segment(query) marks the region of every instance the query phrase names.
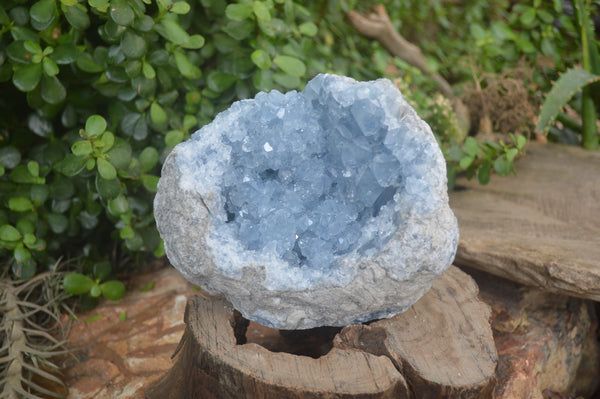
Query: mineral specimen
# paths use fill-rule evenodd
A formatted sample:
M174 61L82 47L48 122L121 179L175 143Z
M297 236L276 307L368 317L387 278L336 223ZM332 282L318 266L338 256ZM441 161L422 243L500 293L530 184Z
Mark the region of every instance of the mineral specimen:
M393 83L385 79L365 83L341 76L321 74L310 81L302 92L261 92L253 99L236 102L185 142L176 146L165 161L155 201L155 216L169 260L187 279L213 293L221 293L247 318L271 327L283 329L302 329L326 325L339 326L390 316L407 309L429 289L434 279L452 263L458 242L457 222L448 204L445 161L430 128L406 102Z

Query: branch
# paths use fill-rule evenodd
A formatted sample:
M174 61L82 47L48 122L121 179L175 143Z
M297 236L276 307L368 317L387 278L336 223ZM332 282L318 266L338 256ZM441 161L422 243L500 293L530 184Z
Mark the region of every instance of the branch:
M409 42L404 38L394 29L384 5L380 4L373 5L374 12L365 16L354 11L350 10L347 15L352 26L363 35L376 40L381 43L384 48L393 55L402 59L411 65L416 67L425 74L431 76L438 84L443 95L451 100L455 97L450 85L440 74L431 72L419 47Z

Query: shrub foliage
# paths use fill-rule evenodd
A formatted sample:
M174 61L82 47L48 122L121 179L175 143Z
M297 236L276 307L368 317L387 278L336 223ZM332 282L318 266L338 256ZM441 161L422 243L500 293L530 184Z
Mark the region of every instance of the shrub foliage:
M331 72L365 80L386 75L389 62L403 69L407 64L387 58L378 44L368 41L352 30L344 17L349 8L370 6L356 1L321 0L307 3L293 0L241 0L235 3L222 0L5 0L0 5L0 195L0 256L10 258L13 277L28 278L54 264L58 257L84 255L89 259L106 259L124 251L154 253L157 257L165 253L153 221L152 204L162 162L171 149L236 100L253 96L257 91L301 89L307 80L318 72ZM510 173L515 152L508 147L491 148L468 141L468 147L445 146L453 171L474 168L482 158L488 175L493 162L511 151L509 161L496 171ZM429 93L436 89L430 81L407 68L403 79L418 82ZM484 23L481 5L466 5L468 18ZM468 49L468 32L453 30L451 37ZM431 114L437 125L442 117L453 120L446 105ZM450 30L444 10L436 9L436 20ZM440 102L424 95L420 103L422 109ZM444 135L452 126L439 127L442 142L451 142ZM401 2L395 1L390 8L402 11ZM422 13L425 2L417 7Z

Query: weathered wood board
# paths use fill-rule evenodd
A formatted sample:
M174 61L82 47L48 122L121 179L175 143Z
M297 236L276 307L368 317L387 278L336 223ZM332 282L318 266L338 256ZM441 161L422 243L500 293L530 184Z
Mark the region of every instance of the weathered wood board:
M333 339L331 350L317 358L272 351L254 342L238 344L246 328L229 304L221 299L191 298L185 313L186 329L175 365L162 379L147 391L147 398L201 398L205 399L218 398L395 398L490 398L496 382L495 375L497 355L489 322L491 309L477 298L478 289L472 278L455 267L451 268L437 280L430 291L407 312L366 325L354 325L343 328ZM289 333L279 332L285 338Z
M517 176L502 178L495 175L487 186L480 186L476 179L469 181L463 178L457 180L458 189L450 194L450 204L458 219L460 232L460 241L455 263L460 266L470 266L521 283L557 293L600 301L600 153L566 145L531 143L527 149L527 155L516 163Z

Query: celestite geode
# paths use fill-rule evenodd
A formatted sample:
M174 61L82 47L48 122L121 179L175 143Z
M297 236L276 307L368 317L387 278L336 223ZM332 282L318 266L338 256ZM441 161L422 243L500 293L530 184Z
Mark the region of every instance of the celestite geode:
M171 152L164 165L155 202L155 217L169 260L187 279L213 293L221 293L247 318L271 327L283 329L302 329L326 325L340 326L394 315L407 309L429 289L434 279L452 264L458 241L457 222L448 204L445 161L429 127L405 101L393 83L385 79L364 83L340 76L321 74L309 82L303 91L259 93L254 99L237 102Z

